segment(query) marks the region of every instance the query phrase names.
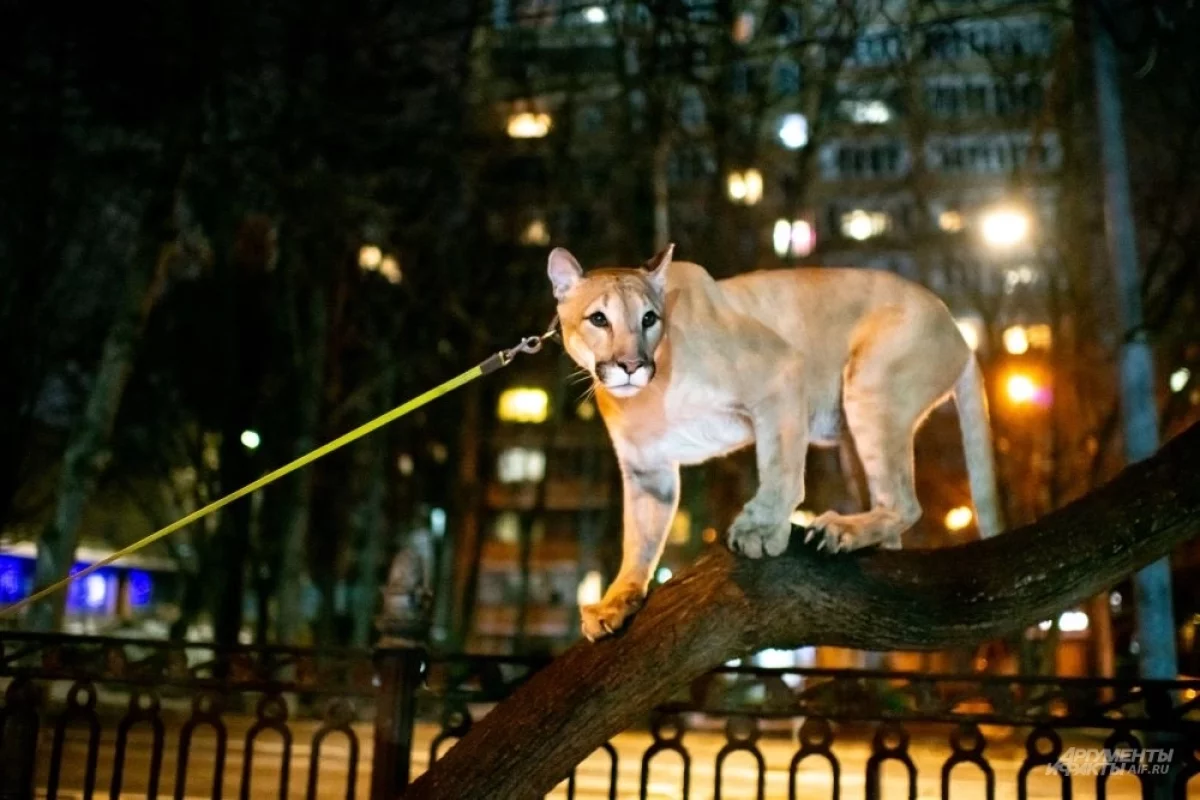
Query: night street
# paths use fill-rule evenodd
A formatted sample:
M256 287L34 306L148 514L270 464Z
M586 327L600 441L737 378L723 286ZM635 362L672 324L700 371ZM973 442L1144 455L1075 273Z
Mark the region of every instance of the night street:
M1057 757L1075 798L1094 799L1103 765L1140 769L1110 780L1106 798L1200 799L1200 751L1172 743L1200 741L1200 2L1190 0L109 0L88 4L0 2L0 797L81 796L97 763L94 795L131 800L355 796L354 800L533 800L567 795L558 778L574 770L575 797L608 797L607 745L617 749L615 796L638 799L647 750L646 799L755 798L761 749L763 800L1018 800L1021 765ZM1038 765L1024 797L1059 798L1061 778ZM436 724L462 738L430 760ZM832 747L838 774L813 755ZM412 740L411 770L394 764Z

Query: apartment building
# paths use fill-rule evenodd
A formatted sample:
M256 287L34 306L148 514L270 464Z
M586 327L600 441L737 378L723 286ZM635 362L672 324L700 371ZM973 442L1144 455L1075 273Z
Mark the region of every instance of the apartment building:
M667 9L629 2L566 3L555 0L496 0L474 43L473 99L480 136L495 144L480 172L504 181L488 227L539 280L548 246L566 243L587 263L625 263L666 239L719 275L787 265L839 265L889 269L924 283L947 300L972 346L1027 360L1051 345L1045 297L1056 254L1047 244L1056 223L1062 144L1048 109L1062 19L1052 3L874 2L682 2ZM590 402L564 399L562 365L513 384L496 398L487 491L488 537L483 549L473 636L483 648L508 649L512 637L553 647L575 637L577 600L594 597L610 577L619 526L619 489L607 441ZM911 536L916 544L940 544L974 533L965 482L924 481L926 517ZM699 489L686 497L662 574L716 537L720 518L740 500ZM937 413L918 447L918 459L962 473L955 416ZM1034 370L1006 373L1014 403L1036 410L1045 395ZM547 412L513 416L515 397ZM825 460L813 479L843 480Z

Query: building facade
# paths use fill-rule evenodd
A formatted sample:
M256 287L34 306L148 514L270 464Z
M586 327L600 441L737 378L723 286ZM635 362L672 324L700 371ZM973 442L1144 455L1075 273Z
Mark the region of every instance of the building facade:
M639 263L666 240L719 277L757 269L795 265L864 267L891 270L928 286L946 301L990 373L1002 458L1010 460L1009 516L1024 518L1045 510L1050 389L1045 378L1051 345L1064 324L1049 305L1062 260L1056 245L1064 150L1054 98L1063 92L1062 8L1059 3L959 2L715 2L570 4L553 0L497 0L473 43L474 122L490 153L479 172L503 188L488 217L489 234L539 276L549 246L566 245L587 265ZM487 649L556 647L576 638L577 602L596 597L611 575L619 540L619 491L614 460L591 404L561 397L566 366L506 387L505 392L540 390L550 411L537 421L515 419L497 397L495 431L488 435L487 538L483 547L472 641ZM946 405L931 418L916 445L925 517L905 541L934 547L975 535L954 411ZM668 549L663 576L717 537L754 479L744 458L721 470L696 470ZM847 481L838 460L814 453L808 511L856 503L855 493L811 485ZM828 664L862 663L862 655L831 652L794 656Z

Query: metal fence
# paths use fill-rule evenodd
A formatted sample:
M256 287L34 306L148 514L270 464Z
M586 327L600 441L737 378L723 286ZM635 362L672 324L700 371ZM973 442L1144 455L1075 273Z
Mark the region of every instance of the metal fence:
M510 657L430 655L417 648L323 651L275 647L237 647L10 632L0 634L0 682L6 685L0 717L0 789L5 797L373 797L402 797L403 787L544 662ZM615 738L590 757L554 792L557 797L659 798L938 797L1200 797L1200 681L1138 682L808 669L767 669L739 666L711 671L671 701L648 712L645 726Z

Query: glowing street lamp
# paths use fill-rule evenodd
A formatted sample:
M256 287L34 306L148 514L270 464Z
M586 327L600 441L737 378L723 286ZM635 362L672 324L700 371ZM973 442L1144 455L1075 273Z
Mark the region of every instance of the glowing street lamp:
M1023 405L1028 404L1035 400L1039 392L1038 386L1030 376L1022 373L1014 373L1008 377L1005 383L1005 391L1009 400L1016 405Z
M1022 211L1010 208L997 208L984 213L981 219L981 232L984 240L988 245L998 248L1006 248L1014 246L1026 240L1030 231L1030 220L1028 215Z
M1014 355L1021 355L1027 352L1030 347L1029 338L1025 327L1019 326L1012 326L1004 330L1002 337L1004 347L1007 352Z
M255 450L261 445L261 438L258 432L250 429L242 431L240 437L240 441L248 450Z
M952 509L947 513L944 520L946 529L953 532L961 531L971 524L973 517L973 512L968 506L960 506Z
M785 148L792 150L802 149L809 141L809 128L807 120L803 114L791 113L783 116L778 132L778 137Z
M374 270L379 267L383 256L381 249L377 246L373 245L364 245L359 249L358 262L360 267L366 270Z

